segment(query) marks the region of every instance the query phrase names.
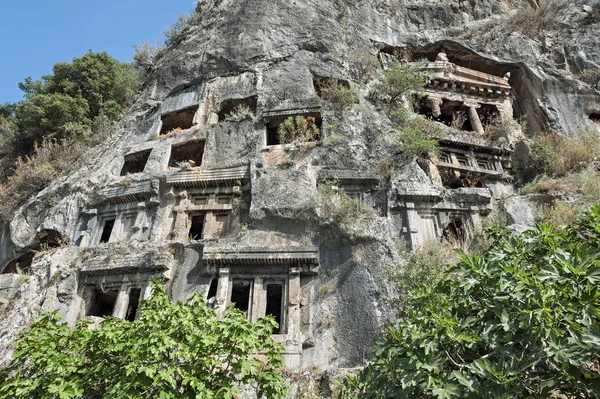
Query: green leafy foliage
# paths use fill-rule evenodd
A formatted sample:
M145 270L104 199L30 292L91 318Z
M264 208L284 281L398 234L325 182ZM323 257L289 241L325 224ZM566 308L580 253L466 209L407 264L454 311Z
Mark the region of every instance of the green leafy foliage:
M371 94L375 98L389 104L396 106L401 106L404 96L410 93L417 93L421 91L425 85L427 77L420 72L420 65L416 64L403 64L398 61L394 61L388 71L384 71L384 81L375 85Z
M0 106L0 167L2 171L0 182L0 216L9 220L16 207L34 193L44 188L59 174L73 167L91 147L102 142L112 130L112 125L134 99L139 87L139 73L133 64L120 62L104 52L98 53L89 52L82 57L73 59L72 63L60 62L54 65L52 75L43 76L41 80L26 79L18 85L25 92L25 100L15 104L8 103Z
M16 105L15 114L19 131L30 133L36 141L43 137L50 138L65 138L68 132L66 128L69 123L77 123L87 128L96 117L102 114L115 121L132 101L139 87L139 78L137 70L133 64L120 62L105 52L89 52L82 57L74 58L72 63L60 62L54 65L52 75L43 76L41 80L35 81L28 77L19 87L25 92L26 100Z
M185 303L171 302L159 283L154 282L152 296L141 304L139 318L132 322L108 317L95 329L88 329L89 321L81 320L75 329L70 328L55 312L44 314L20 338L9 367L1 371L0 398L72 398L95 397L118 398L233 398L238 395L240 383L255 385L259 397L286 398L287 388L279 368L284 365L280 351L284 348L272 339L271 333L276 324L272 317L259 319L255 324L248 321L245 313L233 308L227 309L222 318L217 318L215 311L205 305L203 295L195 294Z
M284 120L278 127L278 136L281 144L288 144L294 142L298 142L302 143L315 141L320 139L320 130L314 117L310 116L306 117L302 116L292 116Z
M442 133L435 124L423 118L418 117L411 119L408 116L408 110L401 107L392 112L392 118L397 122L396 126L397 132L393 137L394 143L399 153L403 155L420 156L437 153L439 150L438 140L434 139Z
M316 210L319 222L332 223L337 225L347 230L357 222L360 218L371 218L376 216L376 210L367 204L359 198L353 197L347 194L344 190L337 187L337 183L333 181L329 181L318 185L317 191L311 198L306 207L312 210Z
M570 397L600 397L600 263L600 204L585 212L573 223L561 229L549 223L539 224L535 229L521 235L499 228L488 231L493 244L488 250L470 255L460 252L460 262L437 283L424 285L410 296L411 305L405 320L396 328L389 328L387 337L376 345L374 360L358 376L345 379L342 398L527 398Z
M592 132L583 135L577 138L568 138L555 132L550 132L535 137L531 145L531 164L529 165L530 173L534 173L538 174L542 173L551 176L563 176L571 172L578 172L584 169L594 160L600 149L600 141L596 134Z

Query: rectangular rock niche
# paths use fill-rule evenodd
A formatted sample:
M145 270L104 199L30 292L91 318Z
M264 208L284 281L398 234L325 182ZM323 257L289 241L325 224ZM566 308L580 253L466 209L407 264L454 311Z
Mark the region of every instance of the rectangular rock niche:
M131 174L143 172L144 169L149 157L151 150L146 150L131 154L125 156L125 161L123 167L121 171L120 176L126 176L127 174Z
M195 105L181 110L168 113L161 116L161 122L160 135L164 135L177 130L185 130L191 128L194 124L195 115L199 108L199 105Z
M256 114L257 102L257 96L247 97L248 98L226 100L222 102L219 110L218 117L219 122L224 121L240 121L246 119L251 119Z
M172 146L170 158L168 164L169 168L177 168L198 167L202 164L205 142L203 141L191 141Z
M316 142L321 140L321 133L322 119L320 114L312 114L301 115L283 116L272 118L266 123L267 139L267 146L286 144L297 142Z

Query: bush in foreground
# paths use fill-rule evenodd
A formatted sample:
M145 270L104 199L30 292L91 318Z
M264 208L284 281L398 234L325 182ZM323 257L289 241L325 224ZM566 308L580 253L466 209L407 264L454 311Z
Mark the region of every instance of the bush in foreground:
M233 308L227 310L222 318L217 318L214 310L205 305L203 294L195 294L185 303L171 302L159 283L153 283L153 295L141 304L139 318L133 322L109 317L94 330L88 330L88 321L82 319L74 330L66 325L56 312L43 315L30 329L21 335L9 367L0 372L0 398L75 398L92 397L127 398L232 398L239 393L239 384L251 384L255 386L259 397L285 398L287 389L279 368L283 366L281 347L270 335L277 323L270 317L260 319L254 324L248 321L245 313ZM264 360L257 359L258 352Z
M410 297L411 304L405 320L397 327L389 328L387 337L376 345L374 360L356 377L350 377L345 380L342 398L505 398L600 397L600 261L600 205L596 205L581 215L576 221L561 229L549 223L537 225L535 229L520 236L499 227L491 232L491 248L478 254L467 255L460 252L461 261L447 272L445 278L434 284L425 284Z

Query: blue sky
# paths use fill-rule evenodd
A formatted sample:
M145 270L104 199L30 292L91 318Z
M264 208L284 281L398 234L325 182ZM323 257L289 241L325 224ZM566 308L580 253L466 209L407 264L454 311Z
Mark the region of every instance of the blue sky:
M195 6L195 0L14 0L0 0L0 38L2 38L0 49L0 103L19 101L22 97L22 93L16 85L30 75L36 80L45 74L50 74L55 63L61 61L70 61L75 57L83 56L89 49L95 51L106 51L114 57L122 61L130 61L134 52L132 45L145 41L152 43L162 40L162 32L177 19L180 14L192 11Z

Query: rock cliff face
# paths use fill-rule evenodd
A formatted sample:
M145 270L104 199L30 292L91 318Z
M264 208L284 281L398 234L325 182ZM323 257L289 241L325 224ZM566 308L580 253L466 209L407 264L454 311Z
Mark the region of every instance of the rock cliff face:
M397 254L399 240L416 247L457 230L470 235L491 215L505 210L509 223L524 229L533 222L532 212L543 197L514 197L513 186L527 137L549 129L578 133L599 127L600 91L575 78L586 68L600 68L600 26L588 7L567 6L544 28L514 24L525 3L490 0L456 1L357 1L207 0L197 4L202 22L158 60L137 101L122 120L114 137L89 154L88 162L29 200L0 231L0 361L7 361L13 340L41 311L59 309L72 324L82 316L134 318L138 301L148 294L148 281L163 278L173 299L185 299L190 293L203 291L219 310L234 302L253 318L272 313L282 325L276 335L286 348L285 357L289 368L315 366L322 369L357 366L369 357L371 343L394 318L385 300L392 294L382 268L403 262ZM438 159L421 160L398 155L388 110L372 98L373 88L395 56L409 61L428 58L431 75L426 104L413 110L436 121L443 150ZM319 126L319 133L304 143L283 144L277 128L291 116L301 116ZM487 113L527 121L527 133L516 128L499 137L484 137ZM358 96L356 103L339 104L317 96L323 83L352 87ZM360 198L354 221L341 220L335 212L347 198ZM468 127L444 124L456 109L468 112Z

